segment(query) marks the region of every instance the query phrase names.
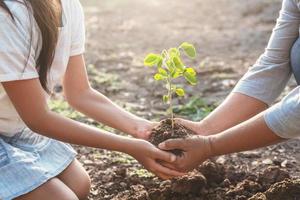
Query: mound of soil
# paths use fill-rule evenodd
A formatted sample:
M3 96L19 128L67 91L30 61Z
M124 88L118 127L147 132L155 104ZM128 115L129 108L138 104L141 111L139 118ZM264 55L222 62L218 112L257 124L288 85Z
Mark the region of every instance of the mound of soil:
M300 182L299 178L298 180L284 179L286 180L277 183L271 186L267 191L263 193L259 193L250 198L249 200L283 200L281 199L288 200L295 200L300 198Z
M267 168L262 172L257 175L249 173L242 173L238 170L233 171L232 167L227 167L221 164L211 161L206 161L197 169L182 177L164 181L158 181L154 184L146 184L141 180L135 180L138 182L134 185L131 185L128 190L126 190L113 199L142 200L248 200L283 200L281 199L289 200L300 199L300 180L291 179L286 170L272 166Z
M161 143L169 139L184 138L182 139L189 137L190 135L194 135L196 134L182 125L174 123L174 128L172 131L172 121L171 119L168 119L161 121L160 125L159 125L152 130L149 141L156 146L157 146ZM173 153L176 155L182 155L182 150L178 149L174 149L169 151Z

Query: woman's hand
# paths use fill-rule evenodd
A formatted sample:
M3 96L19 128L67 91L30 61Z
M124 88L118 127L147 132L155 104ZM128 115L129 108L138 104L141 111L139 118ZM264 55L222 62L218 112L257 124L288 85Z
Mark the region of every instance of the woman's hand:
M174 120L176 121L175 122L182 125L191 130L198 135L203 135L201 136L209 135L210 130L209 129L204 123L203 121L197 122L195 122L183 119L178 118Z
M163 150L182 149L183 151L183 155L179 157L177 157L176 161L170 164L171 163L162 163L164 166L178 170L178 171L187 172L195 168L200 165L204 161L212 156L212 152L209 137L197 135L198 136L193 136L189 138L183 139L174 139L168 140L164 142L159 145L159 148Z
M171 164L175 162L176 160L176 156L171 153L166 152L159 149L150 143L144 140L136 140L133 145L134 145L132 149L129 153L131 155L138 161L149 171L153 173L159 177L163 179L171 179L171 178L185 175L185 173L179 172L172 169L170 169L160 164L160 162Z

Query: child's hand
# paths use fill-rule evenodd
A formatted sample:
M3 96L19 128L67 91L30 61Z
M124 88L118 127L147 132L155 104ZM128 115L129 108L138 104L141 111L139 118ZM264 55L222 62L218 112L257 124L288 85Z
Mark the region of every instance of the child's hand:
M174 154L163 151L155 147L155 146L148 142L144 140L137 140L134 145L135 145L132 152L130 154L137 160L149 171L153 173L159 177L163 179L171 179L171 178L185 175L185 173L179 172L168 168L160 164L161 161L165 163L171 164L175 162L176 161L176 157Z
M138 121L135 132L133 135L134 137L146 140L148 140L151 133L151 130L160 123L156 122L152 122L147 120L143 120L139 122Z
M182 149L183 151L183 155L179 157L178 156L175 162L173 162L170 166L170 163L161 163L165 166L170 167L168 168L173 168L179 171L186 172L192 170L198 166L207 159L211 157L212 156L211 147L209 139L209 137L199 135L184 139L174 139L168 140L160 144L159 147L160 149L165 150Z

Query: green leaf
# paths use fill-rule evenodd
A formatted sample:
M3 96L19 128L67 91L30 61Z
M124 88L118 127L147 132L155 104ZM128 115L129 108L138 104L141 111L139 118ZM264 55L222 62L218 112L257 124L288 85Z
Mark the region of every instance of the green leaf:
M166 70L162 68L158 68L158 73L164 76L168 76L167 71Z
M144 60L144 65L147 66L151 67L157 64L159 60L161 57L160 55L151 53L147 55Z
M195 58L196 56L196 50L195 48L192 44L185 42L181 44L180 47L181 48L183 49L187 56L189 56L191 58Z
M159 68L161 68L163 64L163 58L161 56L159 59L158 57L157 66Z
M173 71L173 74L172 72L171 77L175 79L176 78L180 77L182 74L182 73L177 71Z
M166 95L164 95L163 98L163 102L166 103L169 101L169 97Z
M177 88L176 90L176 94L181 97L185 95L185 93L184 89L180 88Z
M161 54L162 58L166 58L168 56L168 52L165 50L163 50Z
M187 72L193 76L196 76L197 75L196 71L192 68L187 68L186 71Z
M197 77L196 76L192 74L187 71L185 73L184 71L184 76L187 81L192 85L196 85L197 83Z
M179 56L180 56L180 53L178 49L176 48L170 48L168 51L168 52L170 56L170 57Z
M184 65L181 60L178 56L174 56L176 57L173 57L173 60L175 67L181 71L184 71Z
M167 60L166 63L167 67L169 71L169 72L173 73L175 71L174 68L175 68L174 64L171 60Z
M158 81L160 80L164 80L166 77L158 73L154 75L154 79Z

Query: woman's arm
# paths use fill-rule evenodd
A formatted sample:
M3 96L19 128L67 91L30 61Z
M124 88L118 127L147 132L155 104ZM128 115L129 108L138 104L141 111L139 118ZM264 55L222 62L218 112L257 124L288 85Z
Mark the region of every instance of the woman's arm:
M284 141L285 139L280 137L273 132L268 126L264 118L264 112L258 115L245 122L225 131L219 134L214 135L209 137L210 143L211 156L217 156L237 152L251 150L275 144Z
M146 139L150 131L155 124L144 119L138 117L126 111L115 104L105 96L95 90L91 88L88 79L83 56L79 55L80 56L74 56L70 58L66 73L65 74L63 83L64 93L67 100L72 107L97 121L105 124L109 126L130 134L136 137L142 138Z
M298 6L299 2L295 0L283 0L282 7L277 23L273 31L267 47L264 52L257 61L254 66L250 68L234 89L232 94L228 97L224 103L205 119L200 123L192 123L184 121L182 123L191 128L196 132L203 135L215 134L225 130L239 123L248 119L266 109L268 105L272 104L282 91L290 77L291 73L290 62L290 51L293 44L299 36L300 16L300 12Z
M112 134L69 119L59 115L48 109L44 91L38 79L31 79L29 80L22 80L18 81L2 82L4 88L19 114L22 119L30 129L39 134L65 142L87 146L123 152L130 154L145 166L149 170L164 178L175 176L181 174L163 167L156 162L156 160L164 160L168 162L174 161L174 157L172 154L165 152L159 150L146 141L137 139L132 139Z
M160 145L160 148L168 150L173 149L182 149L185 151L185 155L177 160L175 167L181 170L189 170L196 166L206 159L215 156L227 154L241 151L250 150L274 144L283 141L287 139L299 137L300 133L300 86L299 86L293 90L281 101L267 110L244 122L218 134L207 136L198 136L185 140L170 140Z
M248 150L250 150L284 141L284 139L275 134L267 125L265 121L262 113L247 121L240 124L219 134L208 136L200 136L200 135L184 140L178 140L180 139L166 141L159 146L162 150L180 149L184 149L184 155L178 158L176 162L173 165L175 169L183 171L188 171L196 167L204 161L209 158L216 156L221 155Z
M182 119L176 119L177 122L187 127L192 130L196 133L200 135L210 135L214 134L219 133L240 123L247 120L266 109L267 105L263 102L259 100L249 96L243 94L237 93L231 93L221 105L217 108L203 120L199 122L194 122Z

